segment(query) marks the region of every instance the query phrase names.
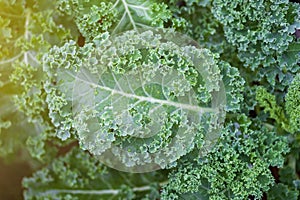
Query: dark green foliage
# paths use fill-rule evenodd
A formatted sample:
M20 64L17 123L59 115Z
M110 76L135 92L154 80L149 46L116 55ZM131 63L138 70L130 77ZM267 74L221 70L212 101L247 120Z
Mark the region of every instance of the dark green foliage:
M199 199L205 198L212 199L245 199L250 195L258 199L262 197L262 193L268 190L274 181L268 166L283 166L283 160L282 153L287 153L288 149L285 138L275 136L275 133L268 130L258 123L252 123L244 116L239 116L237 120L228 124L224 129L220 141L211 153L195 162L184 161L180 166L169 175L170 181L163 191L163 199L180 199L181 195L190 196L185 193L191 193Z
M24 178L23 183L24 187L29 188L24 195L25 199L75 199L93 199L97 200L116 199L140 199L149 200L159 198L159 191L160 185L166 181L166 177L163 172L155 172L143 174L134 174L117 171L106 167L94 159L87 153L78 148L74 148L66 155L55 160L47 167L37 172L30 178Z

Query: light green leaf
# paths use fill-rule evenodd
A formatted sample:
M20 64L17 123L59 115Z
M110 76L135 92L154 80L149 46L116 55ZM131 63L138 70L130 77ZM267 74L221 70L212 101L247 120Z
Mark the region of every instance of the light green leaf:
M75 42L66 43L62 48L55 47L45 56L44 69L49 77L45 88L48 95L47 100L50 111L50 116L58 131L58 137L65 139L71 136L70 131L74 132L82 148L89 151L111 167L130 172L145 172L167 167L174 164L176 160L194 148L194 142L198 144L198 149L207 151L211 148L218 137L218 129L222 124L226 96L219 69L212 53L205 49L198 49L190 45L188 39L169 30L161 31L149 31L140 32L130 31L115 37L103 37L101 41L97 41L97 48L88 42L83 48L76 47ZM205 144L201 140L207 140ZM202 149L200 144L205 145Z
M151 10L151 6L153 3L152 1L144 0L116 0L112 8L117 10L118 11L118 15L121 16L117 23L114 27L112 31L113 34L116 33L122 32L128 30L133 29L137 31L139 27L140 28L149 28L151 23L153 19L153 15Z

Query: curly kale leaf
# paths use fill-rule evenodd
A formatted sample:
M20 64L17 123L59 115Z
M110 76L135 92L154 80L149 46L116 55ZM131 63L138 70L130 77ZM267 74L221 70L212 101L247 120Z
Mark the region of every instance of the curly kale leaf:
M209 1L195 0L179 0L169 0L168 4L173 15L177 20L181 22L181 26L178 27L176 21L173 21L173 26L177 27L176 30L180 31L191 36L202 46L209 49L214 52L222 54L227 54L225 55L227 62L231 56L232 58L234 47L228 44L224 37L224 33L222 29L222 25L213 15L211 8L211 3L213 3Z
M58 131L57 136L65 140L72 135L70 131L74 130L82 148L90 151L94 156L110 155L117 158L121 161L109 160L104 162L120 169L137 167L146 170L145 165L152 165L155 169L158 166L163 168L194 148L194 143L201 144L203 139L211 141L205 144L207 149L213 144L217 136L217 130L222 121L218 113L224 108L225 93L223 84L220 83L221 77L219 69L213 55L208 50L187 46L178 38L174 32L156 33L149 30L139 34L133 31L129 31L117 37L110 37L106 34L102 34L102 39L95 40L95 44L88 43L83 47L79 47L72 41L59 48L54 46L44 58L44 69L48 76L48 80L45 85L45 89L48 94L47 99L50 111L50 116ZM236 99L233 82L230 81L231 75L236 76L238 71L225 64L222 69L233 71L226 75L226 85L233 88L228 90ZM200 119L204 113L209 113L206 117L207 121ZM242 87L242 81L237 81L237 87ZM164 42L167 38L171 42ZM194 141L195 132L197 136ZM174 144L178 148L173 148ZM173 42L170 38L174 38Z
M298 200L299 191L298 193L298 191L294 189L290 189L287 185L280 183L279 183L270 188L267 194L267 198L271 200L284 200L288 199L293 200Z
M72 1L64 0L58 0L57 7L62 13L72 17L79 31L86 40L90 41L102 33L108 31L112 34L117 34L129 30L137 30L142 28L161 27L171 18L171 12L168 10L166 5L162 3L156 3L155 1L141 0L136 1L130 0L119 0L109 1L105 0L101 1L87 0L89 1L76 0Z
M269 113L270 117L269 115L270 118L275 120L277 124L277 126L281 127L287 130L288 130L288 121L286 120L286 116L283 108L279 106L276 100L276 97L267 91L265 87L259 86L261 87L257 87L256 92L256 99L258 103L259 106L263 108L263 112L265 113Z
M290 127L291 132L299 132L300 130L300 73L296 75L292 83L288 89L288 91L286 97L286 112L290 119Z
M243 78L240 74L238 69L234 67L230 66L230 64L226 62L222 61L221 60L218 64L219 67L223 76L222 80L225 86L227 102L226 111L235 112L239 112L241 108L241 105L244 100L244 96L243 96L245 80Z
M74 72L91 56L92 46L90 45L86 45L81 48L73 41L72 41L59 48L55 45L44 57L44 62L43 70L48 75L43 85L45 91L47 95L45 100L47 103L49 109L48 114L51 121L55 128L55 135L62 140L66 140L71 137L72 133L74 133L73 126L72 103L72 93L74 85L74 78L67 74L66 73L67 70L69 74Z
M0 156L5 158L5 157L14 155L21 149L26 148L25 142L28 138L29 135L32 135L39 131L39 127L34 125L27 122L26 116L18 111L16 107L13 103L13 100L11 96L7 96L6 94L2 92L0 87L0 146Z
M272 89L276 88L282 91L290 84L291 78L299 69L299 54L295 47L298 43L293 35L295 29L300 26L299 22L300 16L300 4L290 3L287 0L278 2L273 0L251 2L253 1L233 1L215 0L213 3L213 11L214 15L224 26L224 32L228 42L237 47L239 59L243 62L244 67L251 69L250 75L252 81L260 81L269 83Z
M280 127L291 133L295 133L299 132L300 128L300 120L299 122L300 117L299 112L300 114L300 100L299 102L300 96L300 77L298 73L295 77L289 88L287 93L285 99L286 100L285 105L279 106L276 100L276 97L270 93L262 86L258 87L256 91L256 99L260 107L262 107L264 112L269 113L271 119L274 119L279 127Z
M32 177L24 178L23 181L23 186L25 187L24 196L26 200L41 199L73 199L87 199L104 200L109 199L113 200L122 199L133 200L137 199L150 200L159 198L159 188L164 184L167 179L166 173L162 171L142 174L136 174L126 173L107 168L107 167L97 161L87 153L78 148L75 148L63 156L56 159L46 167L34 173Z
M47 106L44 100L45 94L43 90L43 77L42 66L40 60L41 56L54 44L60 44L66 39L71 37L70 31L60 24L60 18L57 17L57 13L53 9L53 5L42 1L32 1L28 2L20 1L0 1L0 14L1 34L0 63L1 85L0 89L1 97L1 116L1 133L0 138L3 148L1 155L2 156L8 153L12 154L27 146L32 156L41 160L46 155L45 150L45 142L53 129L47 117Z
M240 116L237 120L227 124L223 131L219 142L216 146L213 151L203 158L199 158L197 162L185 161L183 160L181 165L169 175L169 182L164 188L162 194L162 199L179 199L186 196L192 199L245 199L251 196L258 198L262 197L263 192L267 191L274 182L274 179L269 169L270 166L276 166L281 167L284 162L284 156L288 151L287 140L264 128L261 124L252 122L244 116Z
M268 199L277 200L282 200L286 199L297 200L299 195L299 180L296 174L294 169L290 166L283 166L285 167L279 169L279 183L275 184L267 193L267 197Z

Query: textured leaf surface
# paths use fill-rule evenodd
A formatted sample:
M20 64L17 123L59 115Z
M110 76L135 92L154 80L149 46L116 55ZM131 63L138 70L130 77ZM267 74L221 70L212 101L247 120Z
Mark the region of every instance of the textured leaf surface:
M141 28L162 27L171 17L171 13L165 4L153 1L143 0L133 1L135 0L128 0L100 1L102 2L91 0L86 1L76 0L71 1L65 0L58 0L57 5L58 9L64 14L72 16L76 25L77 25L79 32L89 41L96 37L101 33L108 31L113 35L129 30L137 30Z
M48 120L47 113L45 113L46 107L44 96L42 89L43 74L40 59L41 55L49 49L54 44L58 44L64 39L69 37L69 31L62 26L58 26L53 20L54 11L51 3L46 5L44 1L32 1L28 2L22 1L0 1L0 8L1 39L0 48L0 80L1 108L0 113L2 132L0 136L0 140L6 147L8 153L13 154L19 149L27 145L32 156L42 160L45 155L44 143L52 128ZM7 128L9 122L11 127ZM2 156L5 155L4 150Z
M54 97L49 97L54 104L50 103L50 111L53 115L53 120L58 119L57 127L66 127L59 124L65 123L72 113L67 111L71 108L75 118L70 124L66 131L74 128L82 148L89 150L94 155L100 156L101 160L112 167L127 171L149 171L159 168L164 168L194 148L194 143L199 143L198 147L201 151L201 140L208 140L203 147L206 151L210 149L218 137L218 128L222 122L222 110L224 109L226 97L219 70L212 54L207 50L184 45L189 44L187 38L181 38L173 32L153 32L149 30L139 34L133 30L118 36L110 38L105 34L96 43L96 48L91 43L82 48L77 48L72 41L61 48L53 48L45 58L45 65L44 70L50 75L48 94L52 96L53 92L60 97L53 101ZM71 52L66 56L61 52ZM171 42L164 42L167 38ZM60 55L64 58L59 60Z
M239 116L235 122L231 122L223 129L220 143L216 145L216 148L205 157L198 159L194 162L187 162L183 161L181 165L169 175L169 181L162 193L162 199L183 199L180 197L188 197L192 199L235 199L246 199L251 195L256 198L260 199L262 195L262 191L267 191L273 183L273 177L269 170L269 166L283 166L283 155L288 152L287 142L286 139L275 135L262 127L259 123L252 124L245 116Z
M150 25L153 18L151 11L151 7L152 3L151 1L139 0L138 1L132 0L116 0L112 8L118 10L119 15L121 16L120 19L117 24L113 29L112 33L117 33L121 31L121 32L132 29L137 30L138 28L142 28L146 27Z
M290 3L286 0L280 2L272 0L251 2L237 1L233 2L220 0L214 0L212 9L214 15L224 26L224 33L228 42L237 47L239 59L243 62L244 67L251 69L251 71L258 71L257 76L251 78L261 82L267 81L272 89L277 88L283 91L290 83L292 74L299 71L299 53L295 52L298 45L296 39L292 34L299 25L300 18L299 13L300 8L299 4Z
M288 92L286 98L286 110L290 118L290 127L291 132L299 132L300 130L300 87L300 74L297 74L294 79L288 90Z
M298 176L300 167L299 156L300 145L299 128L299 70L300 4L285 0L253 0L249 1L199 0L109 0L0 0L0 156L10 160L14 158L28 161L29 165L40 169L29 178L23 180L25 199L172 199L261 199L264 192L268 199L298 199L300 182ZM153 27L172 28L193 38L193 41L169 32L154 31ZM107 168L104 164L124 171L143 172L161 168L169 168L151 173L131 174ZM30 158L27 152L34 158L43 161L43 168ZM225 128L220 128L225 116L222 111L226 111ZM69 143L80 146L70 151ZM13 177L3 178L6 183Z
M26 189L24 196L26 200L35 199L47 199L51 200L66 199L85 199L106 200L129 199L127 200L139 199L150 200L159 198L159 189L163 183L164 185L167 177L163 172L155 172L143 174L133 174L120 172L107 168L94 159L87 153L82 151L81 149L75 148L66 155L55 160L46 168L37 171L32 177L23 179L23 185Z

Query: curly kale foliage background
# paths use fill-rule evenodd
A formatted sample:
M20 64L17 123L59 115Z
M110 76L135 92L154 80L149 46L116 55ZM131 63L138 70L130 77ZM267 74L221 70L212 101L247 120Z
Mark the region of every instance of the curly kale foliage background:
M48 51L52 45L60 45L73 36L69 26L63 26L62 19L57 16L57 11L53 10L54 6L51 2L46 4L44 1L32 1L28 2L22 1L0 1L0 15L1 33L0 67L1 81L0 88L0 102L1 106L0 115L0 151L2 157L8 155L12 156L17 154L21 150L25 156L26 147L31 156L41 161L47 159L53 155L51 148L46 143L55 143L59 146L61 142L54 138L52 132L54 127L50 123L47 110L47 105L45 102L45 95L42 82L44 77L40 60L43 54ZM29 159L26 155L24 159Z
M300 73L295 76L295 77L288 90L286 97L286 111L288 114L290 118L290 128L291 132L299 132L300 130L300 119L299 115L300 111Z
M161 173L155 172L144 174L134 174L121 172L108 168L94 159L87 153L78 148L73 148L68 154L53 161L48 168L45 168L37 172L30 178L25 178L23 181L23 185L27 188L31 188L24 193L25 199L78 199L91 199L100 200L111 199L138 199L149 200L159 198L159 189L166 177Z
M264 192L268 199L299 199L299 174L300 169L299 108L299 50L300 6L296 3L291 3L286 0L243 1L205 0L118 0L114 1L78 0L60 0L50 1L24 0L16 1L0 0L0 128L0 157L7 159L20 159L18 152L37 170L30 178L24 178L24 199L194 199L245 199L252 198L261 199ZM102 42L114 34L126 31L152 27L172 28L177 31L189 35L211 54L224 84L227 99L225 128L221 129L221 137L211 152L200 152L196 149L206 145L201 134L195 135L195 149L170 165L168 170L160 170L153 173L134 174L117 172L104 166L92 155L77 146L79 122L95 114L82 112L75 121L72 111L73 107L71 93L77 70L87 63L93 66L99 59L89 59L97 46L106 45ZM115 61L115 70L120 73L146 57L130 51ZM137 122L146 124L148 119L146 115L138 115L136 111L146 111L140 106L130 110ZM161 53L157 60L174 66L175 57L162 57L166 55ZM200 88L198 98L204 102L201 106L210 101L204 88ZM162 134L155 138L163 141L154 145L168 144L168 137ZM47 54L47 64L43 68L42 56ZM151 91L162 89L162 87L150 86ZM209 126L199 127L198 132L206 130ZM278 173L271 176L270 167ZM76 146L73 150L69 150L69 143ZM60 153L62 146L68 154Z
M237 47L239 58L245 67L251 69L250 76L255 74L255 77L251 77L251 81L266 81L274 88L282 90L286 88L290 83L294 74L299 70L298 61L299 63L299 48L294 48L300 45L293 34L300 25L299 12L300 11L299 4L292 4L287 1L237 1L233 2L217 0L213 2L213 15L224 25L224 33L228 42Z
M183 160L180 166L172 172L169 176L170 181L163 191L163 199L181 199L181 197L196 199L245 199L250 195L260 199L262 192L267 191L273 183L273 178L268 166L283 166L283 160L282 153L287 153L289 149L284 139L277 136L265 128L258 122L252 122L243 115L238 117L235 121L229 123L224 129L220 140L218 144L211 153L204 157L191 162L187 160Z

